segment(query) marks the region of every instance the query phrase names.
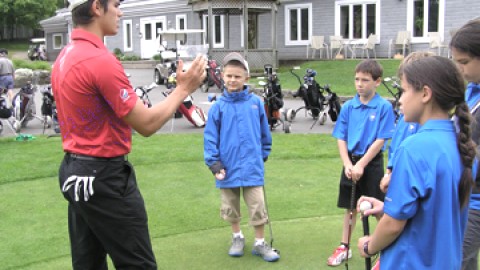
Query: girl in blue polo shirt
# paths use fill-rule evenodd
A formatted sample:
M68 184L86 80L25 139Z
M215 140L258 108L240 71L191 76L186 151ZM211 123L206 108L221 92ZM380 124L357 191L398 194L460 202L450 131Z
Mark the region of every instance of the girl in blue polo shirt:
M396 151L393 163L394 168L389 188L385 197L385 203L370 197L362 197L357 204L365 200L370 201L373 205L373 210L365 211L365 215L374 214L381 217L373 234L359 239L358 246L361 256L368 257L381 251L381 268L386 269L460 269L462 244L467 215L467 207L472 183L472 164L475 153L475 148L471 136L469 108L464 100L465 85L462 76L451 60L436 56L432 56L414 61L401 66L399 72L402 83L403 92L400 101L406 122L418 122L421 126L417 133L405 139ZM454 111L454 121L450 120L452 111Z
M472 139L477 143L477 156L480 152L480 85L480 20L476 19L468 22L457 31L453 36L450 42L450 46L453 59L461 71L464 77L469 82L465 95L465 99L469 107L474 119L472 126ZM470 199L468 221L465 233L463 245L463 253L462 270L478 270L478 256L480 248L480 176L474 172L476 185L473 189ZM478 168L479 158L477 157L474 163L474 169Z
M399 147L400 143L407 137L416 133L419 127L418 123L405 122L403 113L400 113L400 116L396 124L394 133L392 137L391 141L388 147L388 161L386 170L385 174L380 183L380 188L385 194L387 190L390 180L391 173L393 169L393 162L394 154L395 150ZM430 52L426 51L411 52L402 62L402 64L417 60L426 57L433 56L434 54Z

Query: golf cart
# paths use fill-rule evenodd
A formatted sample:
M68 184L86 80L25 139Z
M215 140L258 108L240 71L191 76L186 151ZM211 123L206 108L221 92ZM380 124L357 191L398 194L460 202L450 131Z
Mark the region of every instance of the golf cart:
M169 30L159 30L157 40L159 48L158 50L161 57L161 63L157 64L154 69L154 80L158 85L167 83L168 79L171 74L176 72L176 61L180 59L184 61L184 70L186 70L197 55L202 54L206 57L208 51L208 47L204 45L192 45L197 41L201 44L201 36L195 39L194 35L200 35L206 31L199 29L193 29L177 30L171 29Z
M45 38L32 38L30 41L29 48L27 54L29 59L32 61L38 60L45 61L47 60L46 53Z

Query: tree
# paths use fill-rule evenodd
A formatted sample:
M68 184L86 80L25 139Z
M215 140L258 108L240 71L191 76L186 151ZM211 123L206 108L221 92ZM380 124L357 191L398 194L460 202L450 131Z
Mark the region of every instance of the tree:
M61 9L62 8L66 8L68 4L68 1L66 0L57 0L57 8Z
M15 26L22 25L33 30L37 30L40 29L40 21L49 17L53 16L57 8L57 0L2 0L0 3L0 16L3 20L0 21L0 27L4 27L7 31L3 37L7 39L12 39Z

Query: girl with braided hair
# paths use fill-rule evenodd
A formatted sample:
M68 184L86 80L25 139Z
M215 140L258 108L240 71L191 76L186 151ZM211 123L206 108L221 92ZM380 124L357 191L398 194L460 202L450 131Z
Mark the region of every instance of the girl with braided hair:
M480 153L479 149L480 135L480 91L480 19L476 19L468 22L455 32L450 42L450 47L452 54L452 58L459 68L468 84L465 94L465 99L469 107L473 117L472 128L472 138L477 145L477 156L474 162L474 170L479 167L479 163L480 159L478 155ZM464 238L462 252L463 250L462 270L478 270L478 256L480 248L480 174L474 172L475 185L470 196L468 220Z
M433 56L406 63L399 68L402 88L402 95L400 99L401 109L407 122L416 122L421 125L417 133L405 139L396 150L390 185L385 198L385 203L369 197L361 197L357 205L364 201L372 202L373 208L364 212L365 215L374 215L381 219L372 235L360 238L358 244L361 256L368 257L381 251L381 267L385 269L460 269L462 244L467 215L469 195L473 185L472 174L472 165L475 154L475 146L471 137L471 115L464 99L465 87L463 78L460 72L452 61L443 57Z

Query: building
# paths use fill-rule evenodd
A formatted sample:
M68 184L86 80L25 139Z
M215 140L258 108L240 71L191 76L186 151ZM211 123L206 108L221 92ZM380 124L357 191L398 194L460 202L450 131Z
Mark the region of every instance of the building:
M217 60L230 51L243 51L252 66L259 68L269 62L276 65L283 60L305 60L307 56L307 47L314 36L323 36L327 45L331 44L331 36L341 36L345 41L342 54L347 51L347 57L351 57L353 45L366 43L370 34L376 34L375 50L378 58L392 57L399 50L392 47L399 32L409 33L407 48L413 51L429 49L432 40L430 32L434 32L444 46L448 43L452 33L467 21L478 16L480 1L476 0L312 0L131 0L124 0L121 6L124 13L118 35L114 37L107 37L104 42L112 51L116 48L127 54L133 54L145 59L149 59L158 52L157 31L168 29L204 29L205 33L200 38L188 41L198 44L208 44L210 56ZM60 9L55 16L41 22L47 42L48 59L54 59L69 40L72 25L70 12L66 9ZM448 55L445 49L441 54Z

